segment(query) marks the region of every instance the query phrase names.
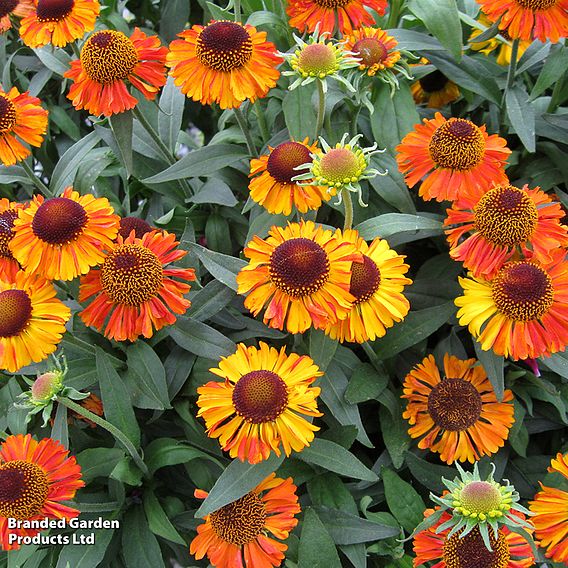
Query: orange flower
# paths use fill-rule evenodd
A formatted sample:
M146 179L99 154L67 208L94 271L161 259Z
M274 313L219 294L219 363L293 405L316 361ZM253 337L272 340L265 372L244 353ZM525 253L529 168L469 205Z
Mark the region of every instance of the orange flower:
M30 96L28 91L21 93L14 86L7 94L0 89L0 161L7 166L13 165L29 156L32 152L20 142L18 138L31 145L37 147L41 146L48 122L48 111L43 109L38 98Z
M515 360L545 356L564 350L568 342L568 273L564 249L558 249L552 253L553 261L547 265L531 260L525 260L506 263L491 281L470 274L468 278L458 278L465 294L455 299L455 304L460 307L457 316L461 325L466 325L483 350L493 349L496 354L510 357Z
M259 32L251 25L221 20L210 22L207 26L195 25L179 34L182 39L172 41L166 61L176 85L181 87L182 92L193 100L206 104L218 103L222 109L239 107L244 100L254 101L265 96L271 88L275 86L280 74L276 68L282 61L273 43L266 41L266 32Z
M269 154L251 160L249 190L252 199L267 209L270 213L290 215L293 205L299 212L304 213L311 209L318 209L324 201L328 201L332 195L327 191L327 187L315 185L300 185L291 179L303 173L294 169L300 165L312 162L311 154L317 151L317 143L309 145L307 137L303 142L290 141L284 142L273 148L269 146Z
M15 234L13 230L14 222L18 217L18 210L27 206L27 204L12 202L3 197L0 201L0 279L8 280L12 280L20 269L20 264L15 260L9 247L9 244Z
M285 540L298 521L295 517L301 510L296 493L296 488L291 478L285 479L276 478L273 472L253 490L237 500L208 515L205 519L205 523L197 527L197 535L190 544L190 551L199 561L206 555L214 568L268 568L280 566L288 546L278 541ZM195 490L196 498L204 499L208 495L205 491ZM280 540L275 540L269 533Z
M85 109L95 115L110 116L136 107L137 99L129 93L126 81L143 94L146 99L153 100L166 81L165 60L168 48L161 46L158 36L148 36L136 27L130 38L121 32L112 30L103 30L93 33L84 43L81 50L80 59L71 62L71 69L63 75L74 81L67 96L77 110Z
M559 203L554 203L550 197L538 188L530 189L526 185L521 189L508 185L502 185L476 195L461 195L459 200L453 203L452 208L447 210L446 226L453 227L446 231L447 237L450 244L450 256L459 261L476 276L491 278L496 274L506 261L512 259L518 250L542 262L551 262L550 250L568 246L568 228L559 222L565 215Z
M511 152L506 146L506 141L497 135L488 136L484 126L479 127L467 120L452 118L447 120L437 112L433 120L424 119L424 123L416 125L414 130L405 136L400 144L396 149L398 153L396 157L400 171L405 175L405 180L409 187L414 187L423 177L427 176L421 183L419 194L425 200L436 199L437 201L456 200L463 191L485 190L495 184L508 183L504 170L507 157Z
M288 0L286 11L289 17L289 24L301 32L313 33L319 23L319 33L329 32L333 34L337 20L339 31L343 34L350 34L355 29L360 28L365 25L371 25L375 23L374 18L367 8L374 10L380 15L384 15L387 4L387 0Z
M345 42L343 45L345 50L354 53L354 56L360 59L359 69L366 72L369 76L373 76L382 71L394 67L401 57L400 52L395 49L399 43L380 28L363 27L355 30L343 37Z
M349 291L352 261L361 262L361 256L352 243L341 241L328 230L324 230L310 221L291 224L284 228L275 226L270 229L268 238L264 240L255 235L244 250L245 257L250 258L249 264L237 275L238 293L248 294L244 304L255 316L267 305L263 321L271 327L281 329L285 328L291 333L302 333L312 325L320 330L330 323L346 317L355 298Z
M402 397L408 400L407 407L402 417L408 420L411 427L408 431L412 438L422 437L417 447L439 453L442 461L451 464L455 461L468 461L472 463L485 455L491 455L497 452L507 438L514 419L514 409L511 403L513 396L511 390L506 390L502 402L498 401L484 370L475 359L464 360L445 354L444 359L444 374L442 378L433 356L429 355L406 376L404 383L404 393Z
M542 547L547 549L546 556L559 563L568 564L568 492L555 488L545 486L541 483L541 491L536 494L535 499L529 503L530 509L534 515L532 519L536 529L536 535ZM557 453L556 459L551 460L551 465L548 469L549 472L558 472L568 479L568 454Z
M39 272L49 279L70 280L89 271L90 267L97 265L104 259L104 249L110 246L118 231L119 217L115 214L107 198L96 198L91 194L81 195L68 186L61 196L45 200L42 195L35 195L28 208L19 209L17 218L14 222L14 236L9 244L11 253L27 272Z
M440 108L458 99L461 93L457 85L446 77L443 73L436 69L432 72L426 75L411 85L411 91L416 104L426 104L428 108Z
M86 326L92 326L101 331L105 325L105 320L109 318L103 333L106 337L119 341L129 340L134 341L141 335L147 338L153 336L153 331L176 322L175 314L184 314L190 305L190 301L182 297L191 289L188 284L176 281L173 277L186 281L196 280L194 269L165 268L166 265L179 259L186 255L186 251L174 250L179 243L175 241L175 235L159 231L144 234L140 240L132 233L125 239L119 236L99 268L93 269L85 276L81 278L79 301L83 302L94 296L94 300L79 314Z
M36 48L51 44L55 47L64 47L69 43L81 38L88 32L94 29L97 17L100 11L100 5L98 0L34 0L34 10L21 21L19 32L24 43L30 47Z
M34 4L34 0L4 0L0 5L0 33L4 33L12 27L12 23L10 17L12 15L22 18L34 12L35 9Z
M461 535L464 529L450 536L450 527L445 528L441 526L451 518L449 514L444 512L439 520L431 527L421 531L414 536L413 545L415 555L414 566L416 568L432 561L436 561L431 568L462 568L466 567L485 568L528 568L534 564L535 560L529 543L522 537L505 526L499 529L497 538L489 530L489 538L492 550L488 550L482 539L480 530L477 526L467 534ZM434 509L429 509L424 512L425 519L434 513ZM524 519L524 514L520 513L514 513L519 517Z
M69 453L58 441L46 438L39 442L35 441L30 434L20 435L10 436L0 445L0 542L4 550L15 550L20 548L20 543L16 542L9 543L9 535L32 536L40 532L38 529L8 528L8 518L20 521L34 521L46 518L71 520L79 515L79 511L61 503L73 499L77 490L85 485L81 478L81 469L74 457L69 457Z
M554 43L568 36L568 0L478 0L482 10L493 23L499 20L499 30L505 30L512 39L531 40L538 39L542 42L549 40Z

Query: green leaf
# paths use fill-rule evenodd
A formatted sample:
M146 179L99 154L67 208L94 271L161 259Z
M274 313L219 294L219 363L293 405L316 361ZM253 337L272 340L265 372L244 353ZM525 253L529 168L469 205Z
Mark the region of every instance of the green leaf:
M47 68L61 76L70 69L71 58L63 49L55 49L50 45L40 48L34 49L35 53L40 60Z
M306 137L313 138L317 119L316 112L312 103L312 98L315 91L315 83L306 86L297 88L291 91L286 93L282 103L285 121L290 137L296 140L302 140Z
M125 455L124 451L120 448L89 448L79 453L76 457L77 461L81 467L82 480L87 484L98 477L108 477L116 465Z
M229 356L236 351L236 346L233 342L220 332L209 326L199 321L183 317L178 317L176 324L169 329L169 333L172 338L179 346L188 351L197 355L211 359L218 359Z
M400 468L404 462L405 454L410 446L411 442L410 436L407 432L408 428L408 424L402 417L402 411L400 407L400 400L396 398L396 404L398 411L394 414L384 406L380 406L379 413L380 425L384 443L395 468Z
M101 391L101 396L105 412L105 418L112 424L118 428L132 441L135 446L138 446L140 441L140 430L132 406L130 396L123 381L113 367L107 355L99 346L95 347L96 355L96 366L99 377L99 383Z
M315 438L310 445L297 454L296 457L308 463L322 467L328 470L345 476L367 481L378 481L378 476L368 468L350 452L338 444L322 438Z
M529 440L529 435L526 427L524 423L524 420L526 412L523 406L516 400L513 401L515 409L514 418L515 416L515 421L513 424L509 433L509 442L512 448L521 456L525 458L527 457L526 452Z
M189 153L167 169L155 175L145 179L141 182L150 184L161 183L176 180L204 176L210 176L217 171L234 163L248 156L247 151L240 146L232 144L215 144L213 145L194 150Z
M558 45L553 48L546 59L542 69L532 90L530 96L530 100L534 100L544 92L549 87L561 79L562 75L568 71L568 48L562 45Z
M67 414L67 409L63 404L58 404L56 413L51 432L51 439L58 440L65 448L69 447L68 433Z
M462 46L462 28L457 5L455 0L410 0L408 4L409 10L423 22L426 27L452 54L456 60L460 61Z
M205 227L205 237L209 248L214 251L229 255L232 251L231 236L229 224L228 220L217 212L213 212L208 216Z
M417 51L426 50L443 51L445 48L437 39L421 32L399 28L387 30L388 34L394 37L398 43L397 49L403 49L409 51Z
M477 358L485 370L498 400L502 401L504 394L504 357L496 355L493 351L485 351L481 349L481 345L476 341L473 341Z
M168 44L174 39L176 39L176 35L184 29L186 21L188 22L190 14L190 3L185 0L165 0L165 7L163 1L161 4L161 17L159 21L160 36L164 38Z
M235 459L231 462L218 479L205 500L195 514L195 517L203 517L238 499L246 494L254 488L281 465L284 460L284 455L278 456L271 454L269 458L257 464L252 464Z
M351 493L337 475L327 471L311 479L307 484L308 491L313 505L330 507L348 512L357 515L358 509L354 499Z
M379 146L387 148L390 152L394 152L395 147L399 144L404 136L413 129L415 124L421 122L410 89L406 82L402 82L399 88L391 98L390 86L376 81L374 87L374 93L372 102L375 110L371 117L371 127L373 135Z
M165 568L165 564L158 541L151 531L142 507L138 506L128 510L122 521L122 544L121 551L127 566L132 568L136 567L149 566L153 568Z
M319 367L324 372L333 358L338 345L338 341L332 339L321 330L311 329L309 336L309 355Z
M73 179L78 169L89 153L100 141L99 135L93 131L70 147L59 160L53 171L50 183L50 188L56 196L60 194L67 185L72 185Z
M132 111L120 112L109 117L109 124L120 155L117 156L122 164L125 168L127 177L131 175L133 166L132 149L133 121L133 115Z
M150 474L154 474L159 468L181 464L185 464L195 459L205 459L211 461L220 466L221 464L217 459L193 447L186 445L181 441L170 438L159 438L154 440L146 447L145 454L145 460Z
M420 215L414 215L399 213L388 213L371 218L364 221L354 228L359 232L361 237L366 240L371 240L377 237L388 239L391 246L395 246L393 243L399 244L429 237L443 234L443 226L441 221Z
M143 341L139 340L126 349L128 368L136 374L138 379L137 384L141 391L154 403L150 408L161 410L171 407L168 395L168 391L164 367L160 359L149 345Z
M59 129L72 139L76 141L81 137L80 129L70 116L68 111L65 110L62 106L56 105L49 105L48 109L49 111L49 119L59 127Z
M143 504L150 531L156 535L160 536L170 541L186 547L186 543L168 518L158 499L153 491L147 489L144 491Z
M536 147L535 130L535 110L533 105L529 102L528 95L524 87L520 85L514 85L507 90L505 95L507 115L516 133L525 147L530 152L535 152Z
M367 542L386 539L400 534L399 529L386 524L371 521L346 512L326 507L315 507L316 512L330 534L335 543L340 545Z
M230 303L235 296L235 292L217 280L211 280L205 287L198 291L195 295L191 297L191 318L198 321L204 321L212 317Z
M456 308L452 301L447 303L417 311L411 311L401 323L396 324L393 328L389 329L384 337L372 343L377 356L381 359L389 358L414 345L425 339L440 328L443 324L447 322L451 315L455 313Z
M423 519L423 513L426 507L422 499L415 489L408 483L402 479L393 471L389 469L383 468L381 472L385 490L385 495L389 509L397 520L408 533L412 533L415 528Z
M352 404L356 404L378 398L387 386L389 378L386 370L381 365L381 372L377 371L373 366L367 363L362 363L355 368L344 396L346 401Z
M300 539L298 568L341 568L342 565L333 541L314 509L309 506L304 514L304 518L302 526L302 530Z
M247 263L241 259L215 252L205 248L195 243L187 243L188 247L196 253L199 259L212 276L236 292L237 290L236 276Z
M229 186L222 180L211 178L206 181L198 192L187 200L188 202L206 204L215 204L224 205L230 207L234 207L238 202Z
M544 366L554 372L558 373L562 377L568 379L568 352L564 351L562 352L556 353L548 357L543 357L538 360Z
M160 111L158 114L158 132L161 139L172 152L175 153L176 144L182 123L185 100L185 96L178 87L175 86L173 77L169 76L161 92L159 104ZM172 0L167 5L176 3Z
M118 462L112 471L109 477L122 483L134 487L142 486L142 472L133 462L130 456L126 456Z
M435 493L440 494L444 491L445 487L441 480L443 476L448 479L455 477L455 470L447 466L440 465L436 463L431 463L421 459L412 453L408 452L406 454L405 461L413 477L424 486Z
M68 544L63 547L60 554L55 568L97 568L103 560L108 546L114 533L114 529L95 530L89 529L81 529L73 532L74 538L80 539L81 535L90 536L93 532L95 538L94 544L85 546L79 546L76 544Z

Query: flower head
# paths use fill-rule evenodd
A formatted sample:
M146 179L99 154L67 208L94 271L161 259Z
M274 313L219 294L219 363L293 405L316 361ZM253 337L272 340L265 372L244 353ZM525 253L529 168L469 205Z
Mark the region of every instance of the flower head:
M404 319L410 308L409 302L402 293L405 286L413 282L404 276L410 267L404 263L404 257L389 248L388 242L377 237L369 245L361 238L356 230L347 230L342 232L338 229L335 234L339 240L353 243L362 255L363 263L352 263L349 292L355 297L352 308L346 318L326 327L325 333L342 342L347 341L361 343L368 340L374 340L385 335L387 328Z
M4 33L12 27L11 16L15 16L19 18L22 18L34 12L34 0L4 0L0 5L0 33Z
M47 128L48 118L48 111L42 108L38 98L30 96L28 91L21 93L14 86L7 94L0 89L0 161L6 166L10 166L30 156L31 152L20 140L32 146L37 147L41 146Z
M529 502L529 507L533 515L532 520L535 527L535 533L540 542L540 546L547 549L546 557L558 563L568 563L568 492L558 488L548 487L540 483L542 489L535 496L534 501ZM549 473L556 472L568 480L568 454L558 453L555 459L551 460L551 465L548 469Z
M190 289L190 285L176 280L189 281L195 280L194 269L165 268L171 263L187 255L186 251L176 249L175 235L165 232L153 231L138 239L132 233L124 240L120 235L111 246L100 267L94 268L81 279L79 301L83 302L95 296L94 300L79 314L85 325L94 327L100 331L104 328L105 337L119 341L134 341L140 336L151 337L154 331L176 322L175 314L184 314L191 302L183 297Z
M280 74L276 68L282 61L273 43L266 41L267 34L256 30L254 26L223 20L217 21L213 20L207 26L195 25L177 35L182 39L172 41L167 58L167 64L177 86L181 87L182 92L193 100L206 104L218 103L222 109L238 107L247 99L253 102L258 98L263 98L275 86Z
M40 195L35 196L28 207L19 209L13 227L14 235L9 244L10 249L15 258L27 272L40 272L48 279L71 280L77 276L85 273L104 259L104 249L111 246L119 228L119 217L115 214L107 198L97 198L91 194L81 195L68 186L61 196L47 199Z
M55 289L51 283L38 274L30 274L19 270L11 280L0 280L0 368L15 372L31 362L39 362L55 351L65 331L65 324L71 316L70 309L57 299Z
M19 528L8 529L8 518L23 521L41 520L45 518L58 519L70 519L79 516L79 511L61 503L73 499L77 490L85 485L81 478L81 469L74 457L70 457L68 451L58 441L46 438L39 442L33 439L30 434L10 436L0 445L0 542L4 550L14 550L21 547L17 542L9 543L10 535L31 536L37 534L40 530Z
M208 437L219 438L220 446L232 456L251 463L257 463L269 457L271 450L279 456L281 444L286 455L290 456L291 450L300 451L313 440L315 431L320 429L303 418L321 416L317 409L316 399L321 390L311 385L322 373L310 357L294 354L286 355L284 346L279 351L260 341L260 348L238 344L236 353L221 360L219 367L210 369L212 373L223 378L223 382L209 382L197 389L199 396L197 404L200 409L198 415L205 419Z
M285 479L277 478L273 472L249 493L207 516L204 523L197 527L198 534L190 544L190 551L199 561L206 555L214 568L251 568L280 566L288 546L280 541L286 539L297 523L295 516L301 511L292 478ZM203 499L208 496L206 491L196 490L194 496Z
M511 259L519 250L526 255L533 255L534 259L545 262L551 261L550 252L555 249L568 246L568 228L560 223L564 213L559 203L554 203L548 195L537 188L529 189L526 185L521 189L508 185L503 185L492 188L484 194L470 195L463 194L447 211L446 226L450 227L446 232L450 247L450 256L459 261L476 276L491 278L498 272L505 262Z
M154 230L155 230L151 225L144 220L140 218L136 217L124 217L120 219L119 225L119 229L118 234L122 236L123 239L127 239L133 229L136 238L142 238L143 235Z
M415 554L414 567L417 568L431 561L436 561L435 567L440 568L528 568L534 565L535 558L530 545L525 539L505 526L498 529L496 535L490 531L488 537L490 549L486 545L482 537L479 527L475 527L470 531L463 530L452 534L446 524L451 518L447 512L442 512L438 506L435 510L429 509L424 512L427 521L432 518L438 519L430 526L414 535L413 546ZM516 514L521 520L525 517L520 513Z
M568 342L568 327L566 321L568 314L568 274L563 248L552 253L553 259L551 263L543 264L533 260L508 261L499 271L494 278L490 280L470 274L468 278L459 279L465 295L456 298L455 303L459 308L457 316L461 325L466 325L483 350L493 349L496 354L510 357L515 360L545 356L564 350Z
M411 91L416 104L425 104L429 108L440 108L458 99L461 94L458 86L439 70L435 70L425 75L411 85Z
M386 175L387 172L382 172L372 167L370 158L373 154L385 152L377 149L377 143L370 147L364 148L356 144L363 135L359 134L347 141L347 132L333 148L320 136L321 148L311 155L313 161L297 169L308 169L307 173L299 174L293 179L301 181L308 180L315 180L319 185L328 187L327 191L333 194L339 193L338 205L342 201L341 190L346 190L357 193L359 204L364 207L368 206L362 201L362 189L359 181L373 178L377 175Z
M14 222L18 217L18 210L27 207L28 204L12 202L3 197L0 201L0 279L11 280L21 268L20 264L15 260L9 246L10 243L15 234L13 228Z
M510 38L531 41L537 39L543 42L549 41L556 43L562 38L568 37L568 0L478 0L482 10L492 22L499 21L499 29L506 31Z
M359 70L363 71L370 76L374 76L382 72L395 67L397 63L401 58L401 53L395 49L399 43L380 28L365 27L353 30L351 33L344 36L344 49L354 54L359 60Z
M264 207L271 213L290 215L294 206L299 212L304 213L311 209L318 209L323 201L327 201L331 198L331 194L327 192L325 187L312 184L300 185L291 179L300 174L296 168L311 161L311 156L317 149L316 143L308 145L308 137L302 142L292 140L284 142L273 148L269 146L269 153L264 155L257 159L253 158L250 164L250 178L249 189L251 198Z
M238 294L248 294L244 304L255 316L266 306L263 320L270 327L287 330L292 333L302 333L312 325L320 330L328 324L346 317L351 308L354 297L349 292L352 261L361 262L361 256L352 243L340 240L329 230L325 230L310 221L290 224L286 227L272 227L266 241L255 235L244 250L244 254L250 261L237 276Z
M370 8L380 15L384 15L388 0L287 0L288 5L286 11L289 17L289 24L301 32L313 33L318 27L323 32L333 34L337 23L339 31L343 34L349 34L355 29L360 28L365 25L371 25L375 24L373 15L366 9Z
M498 401L484 369L475 359L461 360L445 353L443 374L441 374L432 355L428 356L405 377L403 398L408 400L403 417L409 421L410 427L408 431L412 438L421 438L417 447L439 453L442 461L451 464L456 461L468 461L472 463L483 456L495 454L504 444L514 420L513 396L510 390L505 390L502 403Z
M88 32L94 29L96 20L100 11L100 5L98 0L34 0L34 10L28 15L22 19L19 30L23 42L30 47L37 48L50 44L56 47L64 47L69 43L81 38Z
M435 199L439 201L447 200L454 201L464 192L482 191L494 184L503 184L509 182L503 168L511 151L506 147L506 141L497 135L487 135L485 126L478 127L469 120L453 118L447 120L437 112L433 120L424 119L424 123L416 125L414 130L405 136L400 144L396 149L398 153L396 157L400 171L404 174L406 183L412 188L423 179L419 189L419 195L426 200Z
M161 45L158 36L148 36L136 27L130 38L120 31L108 30L100 30L90 35L81 48L80 58L71 62L71 69L63 75L73 81L67 96L77 110L84 109L95 115L109 116L132 109L136 106L137 100L128 90L127 83L133 86L148 100L153 100L166 81L166 72L165 63L167 48Z

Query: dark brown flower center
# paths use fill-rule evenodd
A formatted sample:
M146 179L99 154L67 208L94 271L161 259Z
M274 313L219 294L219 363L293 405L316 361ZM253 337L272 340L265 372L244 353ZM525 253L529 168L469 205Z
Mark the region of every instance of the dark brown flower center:
M0 338L5 338L18 335L26 326L32 314L32 305L31 300L27 293L22 290L16 289L11 289L0 292Z
M351 3L352 0L314 0L314 3L323 8L332 9L344 7Z
M0 0L0 18L2 18L6 16L12 12L16 7L18 4L18 0Z
M37 7L37 17L40 22L53 22L61 20L71 13L74 6L74 0L38 0Z
M161 288L163 281L163 267L155 253L140 244L124 244L114 249L105 259L101 268L101 287L113 302L133 306L138 306L154 297Z
M493 188L483 196L475 207L475 225L479 232L489 241L495 244L505 246L513 246L530 239L536 227L538 219L538 212L534 202L525 191L512 186L506 186Z
M489 538L492 550L488 550L484 543L478 527L475 527L471 532L463 537L458 534L454 534L450 538L446 538L443 549L443 558L446 568L506 568L509 566L510 554L509 548L505 536L502 531L498 531L498 537L496 540L491 529L489 532Z
M277 181L281 183L290 183L292 178L302 173L293 169L303 164L312 162L310 155L309 149L301 143L291 141L282 143L272 150L268 158L267 165L267 170L272 177Z
M445 378L432 389L428 398L428 412L437 426L450 431L463 431L475 424L481 414L482 406L481 396L475 387L469 382L462 379Z
M38 515L46 501L49 490L47 475L39 466L34 463L18 460L4 462L0 467L0 516L20 520L26 520Z
M8 245L14 235L13 229L14 221L18 216L16 209L8 209L0 214L0 257L12 259L13 257Z
M380 271L375 262L367 256L363 255L363 263L353 262L351 271L350 288L350 292L356 299L355 304L359 304L370 299L378 289L381 281Z
M474 124L468 120L452 118L438 127L433 134L429 146L429 152L432 159L439 167L457 170L468 170L479 164L484 155L485 147L485 142L482 131Z
M276 247L271 256L269 271L272 282L285 293L294 297L308 296L316 292L325 284L329 275L330 265L328 257L324 249L318 243L306 238L293 238Z
M223 540L234 545L241 546L255 539L264 529L266 517L266 507L264 503L257 494L251 492L246 495L214 512L210 516L210 522L216 534Z
M535 11L542 10L546 10L551 8L555 6L558 2L558 0L516 0L517 4L524 8L529 9Z
M201 31L197 39L196 48L196 56L202 64L217 71L227 72L244 66L252 58L253 46L251 38L247 30L241 25L228 21L218 21L210 24Z
M0 133L8 131L15 125L17 116L16 111L14 104L10 101L6 95L0 93Z
M232 399L237 413L248 421L257 424L274 421L285 410L288 400L288 394L286 384L280 376L273 372L265 370L258 370L247 373L238 380L233 391Z
M492 282L492 295L497 309L512 320L521 321L527 321L539 319L549 310L553 303L554 291L551 277L540 267L529 262L520 261L508 263L503 267Z
M388 56L388 50L384 44L376 38L370 37L359 39L353 46L353 51L357 57L361 59L361 63L367 67L383 62Z
M125 239L129 236L131 231L134 230L136 238L141 238L145 234L152 231L154 229L144 220L139 218L133 217L125 217L120 219L119 234Z
M422 87L423 91L429 94L437 92L443 90L450 80L441 72L438 70L436 70L423 77L419 80L420 86Z
M88 220L86 210L78 203L69 198L57 197L45 201L38 209L32 221L32 229L35 235L44 242L55 245L62 245L73 241L79 237L83 230Z
M104 30L93 33L84 44L81 51L80 57L83 68L90 79L101 84L106 85L127 78L139 61L138 54L131 40L122 32L111 30Z

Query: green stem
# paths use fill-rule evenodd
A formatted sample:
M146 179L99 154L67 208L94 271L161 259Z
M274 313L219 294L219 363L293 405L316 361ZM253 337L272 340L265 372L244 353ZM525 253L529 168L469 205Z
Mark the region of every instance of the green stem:
M256 115L263 143L266 143L269 139L269 133L268 129L265 115L263 110L261 106L260 100L257 100L254 104L255 113Z
M9 436L7 432L3 430L0 430L0 439L6 440Z
M314 140L317 141L322 129L324 121L325 109L325 93L323 88L323 84L321 80L317 80L318 90L318 108L316 126L315 131Z
M234 14L235 22L241 22L241 4L240 0L234 0Z
M357 135L358 133L358 122L359 116L361 109L361 105L360 105L356 108L351 125L351 136L353 137Z
M250 130L248 126L247 121L242 112L240 108L234 108L233 110L239 126L245 137L246 142L249 153L252 157L258 158L258 153L255 146Z
M148 476L148 470L143 460L132 443L121 430L99 416L91 412L78 404L67 398L58 396L57 401L73 411L90 420L101 427L105 429L115 437L125 448L132 457L134 461L145 476Z
M353 205L350 193L348 189L342 188L342 198L344 203L345 213L345 217L344 226L343 230L351 229L353 222Z
M518 38L513 40L512 45L511 57L508 70L506 90L509 90L513 85L517 66L518 52L520 40Z
M79 59L80 57L80 51L77 44L77 41L75 41L71 43L71 47L74 55Z
M20 164L24 170L30 180L33 184L41 193L47 197L53 197L53 193L51 191L35 174L26 161L22 161Z
M391 0L390 4L390 8L387 25L387 29L392 29L398 27L398 23L403 3L403 0Z

